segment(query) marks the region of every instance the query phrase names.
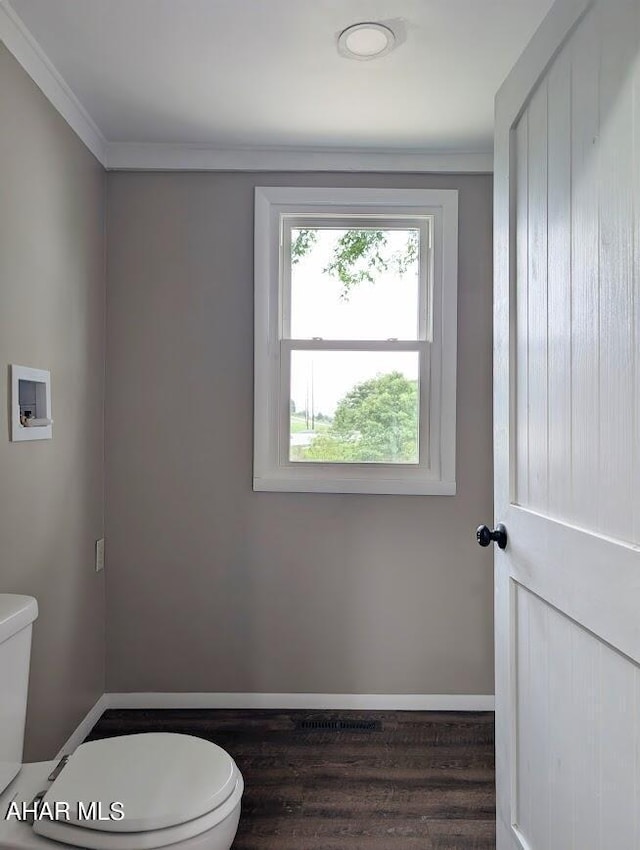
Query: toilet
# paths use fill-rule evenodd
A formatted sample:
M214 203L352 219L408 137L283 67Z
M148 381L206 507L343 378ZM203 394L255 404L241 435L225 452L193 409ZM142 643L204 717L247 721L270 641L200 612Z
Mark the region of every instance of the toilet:
M35 598L0 593L0 850L59 850L73 847L91 850L150 850L169 846L177 850L231 850L240 815L243 779L231 756L214 743L193 736L169 733L132 734L84 743L65 759L22 765L22 755L27 696L32 625L39 612Z

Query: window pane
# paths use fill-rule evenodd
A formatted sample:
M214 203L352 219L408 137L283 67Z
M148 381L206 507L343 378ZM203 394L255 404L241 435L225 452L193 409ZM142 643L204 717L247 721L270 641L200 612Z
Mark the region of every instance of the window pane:
M292 351L291 359L290 461L345 463L390 463L417 464L419 460L419 356L417 352Z
M295 339L323 338L332 339L373 340L395 338L409 340L418 338L419 284L419 250L420 232L419 228L391 229L357 229L291 228L291 337Z

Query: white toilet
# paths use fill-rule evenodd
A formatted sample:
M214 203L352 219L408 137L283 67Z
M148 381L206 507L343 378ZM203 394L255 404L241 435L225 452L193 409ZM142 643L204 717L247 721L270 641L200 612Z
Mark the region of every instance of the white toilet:
M230 850L238 825L244 780L230 755L213 743L188 735L161 733L129 735L81 744L63 763L55 761L21 765L28 683L32 625L38 613L36 600L27 596L0 594L0 850L55 850L69 846L98 850L148 850L170 846L176 850ZM39 817L31 823L20 817L32 811L34 798L39 797Z

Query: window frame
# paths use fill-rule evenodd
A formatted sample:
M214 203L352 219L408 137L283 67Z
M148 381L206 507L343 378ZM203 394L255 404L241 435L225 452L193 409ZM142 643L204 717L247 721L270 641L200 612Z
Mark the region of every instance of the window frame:
M437 189L372 189L277 187L255 187L254 280L255 293L254 462L253 490L260 491L423 495L454 495L456 491L455 470L457 321L458 191ZM284 338L290 294L290 261L287 267L283 261L294 220L302 222L321 221L334 225L379 221L381 226L388 222L428 221L428 256L421 252L421 272L425 273L424 293L419 297L419 331L414 340L351 341ZM420 360L419 464L293 462L289 459L290 375L291 351L297 350L418 351Z

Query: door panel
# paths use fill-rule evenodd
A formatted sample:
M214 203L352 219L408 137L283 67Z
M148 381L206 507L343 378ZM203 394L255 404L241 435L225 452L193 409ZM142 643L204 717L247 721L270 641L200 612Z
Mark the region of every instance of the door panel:
M520 833L530 847L563 850L576 846L584 850L603 847L634 848L639 846L638 818L633 816L640 773L637 756L639 739L636 699L640 694L640 675L637 665L518 584L515 593L518 666L516 676L518 722L516 743L517 760L516 819ZM612 835L617 835L617 844L608 843Z
M547 510L551 516L569 517L572 509L571 478L567 473L567 461L571 459L572 413L571 368L572 347L571 341L572 308L570 287L565 284L571 278L571 227L567 225L571 220L572 191L571 144L572 137L571 106L572 65L570 55L564 52L550 71L547 85L548 227L548 311L547 315L548 363L548 487Z
M527 144L527 189L528 203L527 216L516 224L525 233L528 246L528 267L523 289L518 291L526 305L527 314L524 332L517 344L527 348L528 377L527 382L528 404L524 414L528 430L528 493L526 497L518 491L518 500L524 497L522 503L534 508L546 510L548 498L548 438L547 321L548 315L547 292L547 277L548 273L547 252L548 217L547 212L548 163L547 154L548 124L548 87L544 83L534 94L527 112L528 123Z
M634 398L636 346L634 340L632 287L634 216L632 193L633 157L640 138L634 138L634 98L635 54L638 44L638 6L635 0L620 0L598 8L602 37L599 100L600 117L599 162L600 211L599 338L600 460L598 480L598 528L610 536L624 540L634 540L633 517L633 489L640 487L640 481L632 481L630 460L633 456L632 435L633 423L638 397Z
M597 484L598 406L598 373L595 360L598 336L598 273L599 213L598 164L594 149L599 133L599 107L598 86L600 54L596 14L592 12L580 25L573 39L572 52L572 130L571 153L572 164L571 231L571 330L572 366L571 381L572 427L570 460L572 503L570 515L581 519L585 527L592 527L597 522L597 507L593 497Z
M499 850L640 850L640 125L640 0L559 0L497 97L495 201L495 519L506 524L510 540L505 552L496 550L496 698Z
M633 155L640 138L635 134L633 105L638 89L634 85L637 0L611 0L590 10L536 89L515 128L517 263L517 367L516 502L533 510L630 542L638 542L633 509L640 487L640 478L633 475L633 430L638 404L633 293L634 244Z

